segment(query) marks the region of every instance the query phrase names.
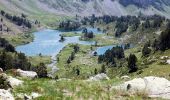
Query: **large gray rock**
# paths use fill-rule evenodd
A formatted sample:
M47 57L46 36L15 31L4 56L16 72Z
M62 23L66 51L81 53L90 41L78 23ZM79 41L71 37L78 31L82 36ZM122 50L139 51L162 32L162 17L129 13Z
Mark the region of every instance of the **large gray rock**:
M0 89L0 100L14 100L14 98L10 91L8 90Z
M0 73L3 73L3 69L1 67L0 69Z
M6 87L6 89L9 88L14 88L16 86L22 85L23 83L24 82L20 80L12 77L13 76L9 76L4 73L1 73L0 75L1 81L4 83L8 83L3 85L7 85L3 87ZM2 85L2 84L1 83L1 85Z
M126 76L121 76L121 79L124 80L129 80L131 78L129 76L125 75Z
M37 98L41 96L41 94L34 92L32 92L31 95L32 99L33 99Z
M91 77L86 81L96 81L105 80L109 80L109 78L106 74L102 73L95 76Z
M170 64L170 59L168 59L167 62L167 64Z
M166 80L168 79L151 76L149 77L139 78L134 79L130 81L125 82L122 84L117 86L113 86L113 89L125 91L127 91L132 94L134 94L138 92L145 92L143 93L148 94L149 97L159 97L165 99L170 99L170 81Z
M10 76L7 78L7 81L12 88L14 88L16 86L22 85L23 83L23 81L17 79Z
M24 100L32 100L41 96L41 94L33 92L29 95L21 93L19 94L17 94L17 98Z
M71 81L71 79L63 78L61 78L56 81Z
M18 72L19 76L27 78L32 78L32 79L37 77L38 76L36 72L32 71L24 71L20 69L17 69L17 74Z
M169 58L168 56L161 56L160 58L161 60L165 60Z

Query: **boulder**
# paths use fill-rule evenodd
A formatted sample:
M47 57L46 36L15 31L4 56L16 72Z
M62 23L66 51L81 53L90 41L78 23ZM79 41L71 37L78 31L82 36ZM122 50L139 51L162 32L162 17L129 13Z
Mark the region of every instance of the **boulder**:
M32 78L32 79L37 77L38 76L36 72L32 71L24 71L20 69L17 69L17 74L22 77L27 78Z
M99 74L93 77L91 77L86 81L96 81L105 80L109 80L109 78L106 74L102 73L100 74Z
M23 93L17 94L17 96L19 99L26 100L32 100L41 96L39 93L32 92L30 95L24 94Z
M63 78L59 78L61 79L57 79L57 81L71 81L71 79Z
M0 89L0 100L14 100L14 98L10 91L8 90Z
M31 96L27 96L29 95L24 94L24 100L32 100Z
M0 69L0 73L3 73L3 69L1 67Z
M151 76L147 77L141 78L136 78L130 81L125 82L122 84L117 86L113 86L112 88L117 90L128 91L128 93L134 94L139 92L143 92L149 96L150 97L159 97L165 99L170 99L170 81L166 80L168 79L162 78Z
M170 59L168 59L167 62L167 64L170 64Z
M160 59L163 60L170 58L167 56L161 56Z
M7 81L12 88L14 88L16 86L22 85L23 83L23 81L17 79L10 76L7 78Z
M121 79L124 80L129 80L131 78L129 76L125 75L126 76L122 76Z
M3 89L9 89L10 87L10 85L8 81L7 82L8 77L5 73L1 73L0 76L0 80L1 84L0 82L0 88Z
M39 93L32 92L31 95L32 99L33 99L37 98L41 96Z

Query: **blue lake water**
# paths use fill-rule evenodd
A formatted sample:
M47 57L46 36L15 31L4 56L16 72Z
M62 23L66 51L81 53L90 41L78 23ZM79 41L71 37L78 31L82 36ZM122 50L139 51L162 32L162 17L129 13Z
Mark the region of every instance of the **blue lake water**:
M60 38L60 34L63 32L56 30L52 30L49 29L45 30L37 32L34 33L34 41L28 44L15 47L17 48L15 49L19 52L25 53L28 56L33 56L37 55L41 53L43 55L53 56L58 54L64 47L65 46L70 43L76 43L86 45L91 45L95 43L94 41L81 41L79 40L79 36L70 37L66 37L64 42L59 42ZM102 33L99 31L96 30L98 29L88 28L88 30L93 31L95 34ZM79 31L74 31L77 32L81 32Z
M102 55L109 49L111 49L115 46L111 45L113 46L107 46L99 47L96 49L97 55Z
M110 50L114 47L116 47L118 45L109 45L111 46L107 46L99 47L95 50L97 53L97 55L103 55L106 51L110 49ZM121 46L124 48L126 47L124 46L126 45L123 44L119 45L118 46ZM129 48L133 48L133 45L131 43Z

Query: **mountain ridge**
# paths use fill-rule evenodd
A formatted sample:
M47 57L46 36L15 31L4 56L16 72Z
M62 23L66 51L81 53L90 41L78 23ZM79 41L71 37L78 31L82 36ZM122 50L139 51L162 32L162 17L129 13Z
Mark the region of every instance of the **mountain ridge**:
M93 14L100 16L101 15L112 15L116 16L129 15L137 15L140 13L147 15L151 15L156 14L162 15L167 17L170 18L170 1L168 0L68 0L35 0L29 0L29 3L28 0L1 0L0 3L1 6L0 9L9 9L12 13L14 8L16 10L13 12L22 12L30 14L36 14L42 12L42 13L45 12L51 13L59 15L64 15L73 16L77 15L84 16L89 16ZM34 5L30 5L30 3L32 4ZM9 6L10 4L10 8Z

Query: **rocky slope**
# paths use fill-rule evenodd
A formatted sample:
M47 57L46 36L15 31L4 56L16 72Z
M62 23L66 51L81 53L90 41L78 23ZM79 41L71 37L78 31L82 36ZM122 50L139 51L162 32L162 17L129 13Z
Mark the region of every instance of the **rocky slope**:
M135 15L141 12L145 14L155 14L167 15L170 13L169 11L170 1L166 0L70 0L69 2L66 0L39 0L40 2L40 4L42 4L47 8L54 12L71 14L88 15L94 14L99 15L107 14L112 15L120 16L121 15L128 15L130 14Z
M106 14L119 16L124 15L136 15L140 13L141 12L144 14L150 15L151 14L158 14L170 17L170 1L168 0L68 0L29 0L29 3L28 0L1 0L0 2L1 8L6 9L13 11L13 9L17 9L13 12L22 12L30 14L37 14L45 12L49 12L61 15L62 14L67 15L71 16L69 15L75 16L75 14L77 14L83 16L88 16L92 14L101 15L102 15ZM10 8L9 6L10 4Z

